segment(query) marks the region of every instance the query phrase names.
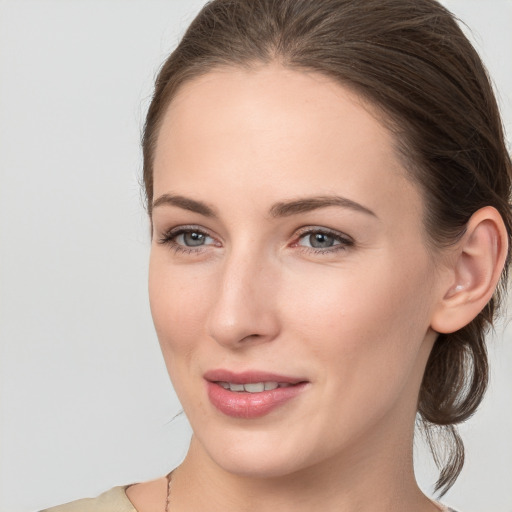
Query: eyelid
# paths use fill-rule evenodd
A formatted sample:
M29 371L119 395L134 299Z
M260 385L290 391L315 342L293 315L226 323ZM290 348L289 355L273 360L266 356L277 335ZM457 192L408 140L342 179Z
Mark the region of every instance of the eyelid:
M317 226L308 226L303 228L302 228L297 232L291 245L291 247L304 253L308 254L324 256L334 255L340 252L349 250L351 248L355 245L353 238L340 231L329 228ZM318 248L300 244L300 240L304 237L313 234L322 234L327 235L333 238L338 242L331 246L324 248Z
M180 225L164 231L158 238L157 242L163 245L167 244L174 248L175 250L182 249L188 252L198 252L204 250L205 247L212 246L218 246L222 245L218 241L216 236L215 236L206 229L197 225ZM199 233L211 239L216 243L212 243L195 246L188 246L176 243L176 238L182 234L190 233L192 232Z
M293 236L293 242L288 246L307 253L320 254L332 254L342 250L346 250L354 245L354 241L352 237L343 232L322 226L305 226L298 229ZM157 239L157 243L170 246L176 252L184 252L188 254L198 254L204 251L209 247L220 247L222 245L217 236L213 235L209 230L197 225L179 225L164 231ZM312 234L323 234L328 236L334 238L337 243L329 247L322 248L310 247L299 243L302 238ZM199 233L213 240L213 243L207 243L195 246L189 246L175 241L180 235L192 232Z
M296 238L301 238L304 236L309 234L320 233L332 236L346 243L354 244L353 238L343 232L330 228L319 226L306 226L299 229L296 233Z

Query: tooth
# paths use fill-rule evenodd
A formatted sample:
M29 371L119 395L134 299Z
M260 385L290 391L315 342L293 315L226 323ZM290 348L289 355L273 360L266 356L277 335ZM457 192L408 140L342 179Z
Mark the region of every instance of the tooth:
M257 393L269 390L273 390L277 388L280 388L292 386L292 384L288 383L280 383L273 381L254 383L250 383L242 384L219 381L217 384L224 388L229 390L233 392L242 392Z
M259 382L261 383L252 383L244 384L243 386L246 392L252 393L256 393L264 391L265 387L264 382Z

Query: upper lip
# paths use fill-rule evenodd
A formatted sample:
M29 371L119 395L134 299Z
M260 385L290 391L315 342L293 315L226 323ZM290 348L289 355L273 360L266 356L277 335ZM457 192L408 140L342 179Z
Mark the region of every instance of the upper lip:
M250 370L242 372L234 372L224 369L215 369L207 371L204 375L205 379L211 382L226 382L236 384L240 384L266 382L271 382L295 384L306 381L307 379L288 376L262 371L254 370Z

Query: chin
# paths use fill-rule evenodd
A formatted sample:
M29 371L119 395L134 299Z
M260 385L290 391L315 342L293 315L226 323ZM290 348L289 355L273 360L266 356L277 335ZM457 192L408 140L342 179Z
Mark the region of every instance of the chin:
M210 453L210 456L218 466L227 472L241 477L254 478L276 478L285 477L303 468L301 462L294 457L293 459L288 456L275 453L275 450L263 451L258 449L258 453L234 450L227 453L224 451L221 453Z
M304 433L298 430L295 432L280 428L267 430L262 426L259 430L255 427L241 431L226 429L211 429L198 435L194 434L199 450L205 451L213 462L227 472L238 476L252 478L275 478L284 477L305 468L318 462L318 450L315 443L308 450L308 443L304 438Z

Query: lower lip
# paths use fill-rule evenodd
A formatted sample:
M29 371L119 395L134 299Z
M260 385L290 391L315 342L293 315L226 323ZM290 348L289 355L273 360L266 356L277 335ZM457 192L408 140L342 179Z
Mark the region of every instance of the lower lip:
M238 418L251 419L261 417L269 413L273 410L286 403L298 395L304 390L307 383L302 383L286 387L278 388L257 393L241 392L234 392L224 388L213 382L207 381L208 396L211 402L219 411L228 416Z

